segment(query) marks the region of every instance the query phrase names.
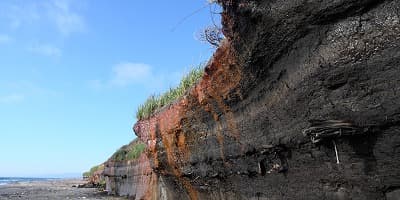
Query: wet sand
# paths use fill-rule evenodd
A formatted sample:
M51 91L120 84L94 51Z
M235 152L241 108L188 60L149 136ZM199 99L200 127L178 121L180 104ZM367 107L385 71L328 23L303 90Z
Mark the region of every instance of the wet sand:
M70 179L68 180L58 180L46 181L28 182L24 182L0 186L0 200L48 200L83 199L92 200L99 199L120 200L127 199L125 198L109 196L95 188L78 188L73 186L85 183L85 181L74 179Z

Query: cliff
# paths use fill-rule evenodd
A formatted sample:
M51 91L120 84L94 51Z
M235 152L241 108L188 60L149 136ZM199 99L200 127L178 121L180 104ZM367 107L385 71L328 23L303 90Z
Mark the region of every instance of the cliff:
M157 186L156 182L157 178L150 167L148 158L143 152L145 145L137 139L135 139L127 145L123 146L108 159L104 164L104 170L102 174L104 177L106 185L106 190L110 195L127 196L140 199L144 198L148 199L152 199L152 191L155 191Z
M135 133L147 146L146 152L137 161L124 164L123 171L114 171L114 175L127 174L125 180L130 187L122 195L128 194L138 199L281 199L398 199L400 194L400 104L400 1L378 0L340 0L330 1L298 0L294 1L276 0L243 1L221 0L225 40L217 50L205 69L205 73L201 81L184 96L147 119L139 121L134 126ZM128 191L142 190L140 194ZM105 169L113 169L114 164Z

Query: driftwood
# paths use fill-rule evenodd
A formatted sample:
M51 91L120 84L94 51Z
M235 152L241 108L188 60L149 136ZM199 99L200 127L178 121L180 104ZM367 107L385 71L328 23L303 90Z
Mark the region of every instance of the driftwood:
M312 143L316 144L324 140L331 140L334 147L335 152L336 156L336 164L340 164L338 152L336 143L334 139L344 136L351 136L356 135L363 134L358 127L354 125L350 122L341 120L315 120L311 122L311 126L303 131L303 135L310 137Z
M350 136L362 134L362 133L358 127L349 122L341 120L330 120L320 121L314 120L316 121L311 121L311 127L304 130L303 131L303 135L310 137L312 143L318 143L326 139L332 139L337 138L343 136Z

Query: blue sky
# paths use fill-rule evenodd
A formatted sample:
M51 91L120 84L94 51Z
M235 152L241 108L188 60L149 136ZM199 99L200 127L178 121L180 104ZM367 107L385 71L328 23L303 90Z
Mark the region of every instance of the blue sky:
M0 5L0 158L0 176L41 176L51 174L80 173L94 165L104 161L121 146L135 138L131 128L136 121L135 112L138 106L152 93L158 93L178 83L181 76L193 66L208 60L214 49L196 39L196 33L203 28L212 23L209 7L201 8L207 5L206 0L189 1L179 0L159 1L155 2L124 0L115 1L99 0L1 0Z

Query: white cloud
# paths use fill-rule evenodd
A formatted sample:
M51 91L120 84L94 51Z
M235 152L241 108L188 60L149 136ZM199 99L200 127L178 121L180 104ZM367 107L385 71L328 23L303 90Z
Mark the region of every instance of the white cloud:
M63 95L63 94L57 91L51 90L47 88L42 87L33 82L27 81L10 81L12 82L5 81L7 82L0 81L0 104L20 103L29 99L30 100L34 98L42 98L47 100L51 98L52 97L58 97Z
M84 32L86 29L86 24L84 19L83 16L76 12L71 9L71 6L70 1L66 0L53 0L47 5L49 18L54 22L59 32L66 36L70 35L71 33L78 32Z
M60 57L62 53L60 49L52 45L48 44L35 44L28 48L28 49L30 52L46 56L55 57Z
M8 43L12 41L12 38L10 36L2 34L0 34L0 44L4 44Z
M141 63L127 62L123 62L113 66L110 71L110 77L107 79L94 79L87 81L87 86L92 89L97 90L107 89L114 88L121 88L134 87L137 89L143 89L148 91L152 91L152 93L159 93L164 91L170 87L176 86L179 82L180 78L182 74L175 71L168 71L156 70L152 66L145 64Z
M9 94L11 95L0 96L0 103L7 103L5 104L14 103L18 103L24 100L25 98L25 96L21 94Z
M126 86L133 83L141 83L145 82L150 81L153 79L153 75L150 66L145 64L140 63L136 63L124 62L126 63L121 63L114 66L112 70L113 73L112 78L110 84L113 86Z
M41 1L31 1L27 2L23 1L16 1L11 3L3 2L0 3L0 12L2 12L2 16L9 20L9 28L16 29L23 27L30 27L28 25L35 27L39 27L43 28L52 27L63 36L68 36L73 33L84 32L87 28L84 16L75 8L79 8L82 1L78 0L45 0Z
M14 1L13 4L8 4L6 3L2 5L2 10L3 16L4 16L9 20L9 24L10 28L15 29L17 29L24 25L32 24L38 21L41 17L38 11L38 4L33 3L33 4L26 3L20 4L16 4Z

